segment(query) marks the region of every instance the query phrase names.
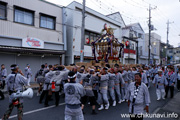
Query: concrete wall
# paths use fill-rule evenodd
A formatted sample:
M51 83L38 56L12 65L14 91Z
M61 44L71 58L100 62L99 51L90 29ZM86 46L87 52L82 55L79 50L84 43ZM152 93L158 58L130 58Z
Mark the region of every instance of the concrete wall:
M62 43L62 8L39 0L0 0L7 3L7 20L0 20L0 24L1 28L0 31L0 35L7 36L19 37L21 38L32 37L37 38L42 40L47 41ZM14 22L14 5L30 10L35 11L34 18L34 26L17 23ZM48 15L56 17L56 21L55 30L53 30L42 28L39 27L40 20L40 16L39 13L43 13Z

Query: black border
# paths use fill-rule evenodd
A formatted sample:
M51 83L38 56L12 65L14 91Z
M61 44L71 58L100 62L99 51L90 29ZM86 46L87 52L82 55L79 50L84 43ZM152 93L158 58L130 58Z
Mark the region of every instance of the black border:
M102 35L95 32L90 31L86 29L85 32L85 36L87 32L88 33L89 39L90 41L90 36L91 32L92 34L96 34L97 39L99 34L99 36ZM86 41L85 44L83 45L91 46L91 44L86 44ZM93 38L94 40L94 35ZM86 40L86 38L84 39Z
M14 11L13 22L27 25L34 26L35 26L35 11L25 8L14 5L14 7L13 5ZM15 10L17 9L23 11L29 12L33 14L33 23L32 24L28 24L20 22L15 21Z
M0 0L0 4L4 5L5 7L5 18L0 18L0 20L7 20L7 7L8 3L1 1Z
M48 15L43 13L39 13L39 28L42 28L52 30L56 30L56 17L54 16ZM41 26L41 16L50 17L48 18L53 18L54 20L54 29L52 29L44 27Z

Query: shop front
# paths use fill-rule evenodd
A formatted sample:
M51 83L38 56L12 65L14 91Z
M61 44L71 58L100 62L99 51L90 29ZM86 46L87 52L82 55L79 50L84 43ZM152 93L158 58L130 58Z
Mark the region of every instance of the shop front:
M64 64L64 60L63 59L65 51L63 49L63 44L57 43L48 42L34 38L30 37L26 38L18 38L12 37L0 36L0 54L1 58L0 60L0 64L5 64L6 67L8 71L9 74L10 72L10 65L13 64L18 64L18 65L23 72L24 72L24 69L28 63L29 64L32 71L33 76L31 81L34 81L34 76L38 69L39 70L40 69L40 65L46 63L54 65L55 64Z

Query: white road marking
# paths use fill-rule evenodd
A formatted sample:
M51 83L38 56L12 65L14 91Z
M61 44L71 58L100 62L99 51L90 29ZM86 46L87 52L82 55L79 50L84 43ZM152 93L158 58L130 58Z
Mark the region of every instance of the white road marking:
M53 105L51 106L42 108L30 111L23 113L23 116L29 114L41 111L55 107L55 105ZM17 117L17 115L13 115L8 118L11 119ZM60 103L59 106L66 104L64 103ZM1 118L0 120L2 120Z
M162 108L159 107L153 111L153 114L155 114Z

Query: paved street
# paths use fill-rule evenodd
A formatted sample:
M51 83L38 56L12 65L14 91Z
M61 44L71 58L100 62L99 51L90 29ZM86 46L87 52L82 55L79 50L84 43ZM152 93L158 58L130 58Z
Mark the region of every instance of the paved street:
M45 108L43 105L38 103L39 99L40 98L36 96L36 91L35 90L33 99L25 99L24 106L24 114L23 119L26 120L63 120L64 118L64 107L65 107L63 98L60 99L60 104L58 107L54 107L54 101L51 101L49 102L50 106ZM128 120L128 118L121 118L121 114L126 113L128 113L128 110L127 103L124 102L124 103L119 104L115 107L110 106L109 110L104 110L100 111L99 110L97 115L91 115L91 109L89 105L88 104L85 108L85 116L84 114L85 120L117 120L121 119ZM157 101L156 98L155 89L151 84L151 88L149 89L151 98L150 111L150 113L156 112L160 108L167 104L167 103L170 99L163 100ZM6 99L2 101L0 101L0 115L2 118L3 113L4 113L8 106L8 100L6 96ZM16 115L16 108L15 108L12 113L10 117L11 120L15 120L17 119L15 115Z

